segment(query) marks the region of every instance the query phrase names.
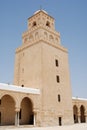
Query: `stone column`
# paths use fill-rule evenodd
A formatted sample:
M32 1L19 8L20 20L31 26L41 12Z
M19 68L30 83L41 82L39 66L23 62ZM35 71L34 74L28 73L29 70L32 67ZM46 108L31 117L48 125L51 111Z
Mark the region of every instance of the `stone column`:
M81 116L80 113L80 107L78 107L78 123L81 123L80 116Z
M20 109L16 109L15 112L15 126L19 126L19 115Z
M34 127L36 124L36 114L34 112Z
M37 117L38 109L33 108L35 109L33 110L34 116L34 123L33 121L35 127L36 126L38 125Z
M78 115L78 123L82 123L80 121L80 115Z

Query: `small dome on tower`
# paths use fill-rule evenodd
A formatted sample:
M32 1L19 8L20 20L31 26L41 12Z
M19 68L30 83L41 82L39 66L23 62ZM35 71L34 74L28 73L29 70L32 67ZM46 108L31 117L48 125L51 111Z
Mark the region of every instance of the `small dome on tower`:
M33 14L36 14L40 12L41 11L47 14L49 14L44 10L38 10Z

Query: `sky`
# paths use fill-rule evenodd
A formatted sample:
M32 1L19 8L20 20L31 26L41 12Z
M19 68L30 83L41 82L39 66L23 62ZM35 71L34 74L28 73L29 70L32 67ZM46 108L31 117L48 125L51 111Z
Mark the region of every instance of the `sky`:
M48 12L48 14L55 18L55 27L56 31L60 32L61 38L61 45L62 45L68 49L69 63L70 76L72 91L72 95L76 97L87 98L87 0L0 0L0 82L3 83L8 83L13 84L14 72L15 53L15 49L22 45L22 33L27 30L27 19L34 14L34 12L40 9L41 8Z

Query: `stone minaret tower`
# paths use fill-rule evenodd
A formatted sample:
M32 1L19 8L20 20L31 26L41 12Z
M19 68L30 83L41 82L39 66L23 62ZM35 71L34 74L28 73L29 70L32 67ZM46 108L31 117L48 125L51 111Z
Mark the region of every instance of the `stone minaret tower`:
M72 106L72 98L70 80L69 69L68 58L68 54L67 49L62 46L60 42L60 33L55 31L55 23L54 18L47 14L47 12L43 10L39 10L34 13L34 15L29 18L28 19L28 30L22 34L22 43L21 47L17 48L16 51L15 65L14 84L16 85L34 88L39 88L41 92L39 101L40 103L38 121L40 125L56 125L69 124L73 123L73 116L72 111L73 113Z

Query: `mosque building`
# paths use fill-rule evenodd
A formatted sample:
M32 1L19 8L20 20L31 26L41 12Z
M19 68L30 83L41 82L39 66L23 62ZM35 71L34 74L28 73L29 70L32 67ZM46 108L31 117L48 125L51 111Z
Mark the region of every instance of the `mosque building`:
M22 125L45 126L68 125L75 123L78 123L87 122L87 99L76 98L72 98L72 93L70 79L69 67L68 58L68 50L64 47L61 45L60 38L60 33L55 30L55 19L46 12L47 11L42 10L38 10L32 16L28 18L28 27L27 31L24 32L22 36L22 45L16 49L15 57L14 80L14 85L0 83L0 124L1 126L6 125L15 125L17 126Z

